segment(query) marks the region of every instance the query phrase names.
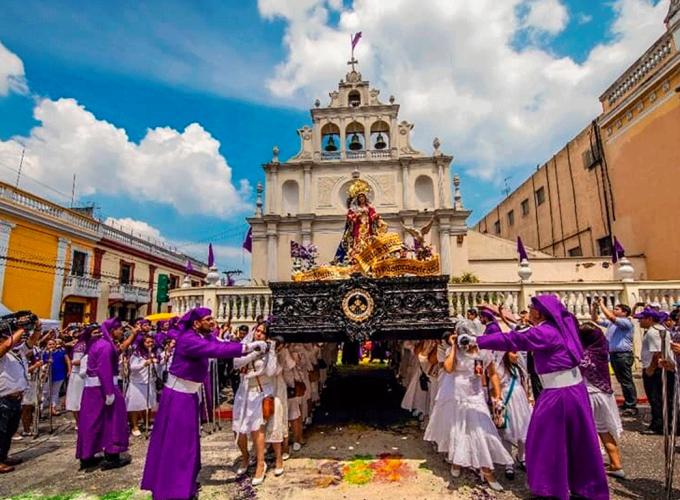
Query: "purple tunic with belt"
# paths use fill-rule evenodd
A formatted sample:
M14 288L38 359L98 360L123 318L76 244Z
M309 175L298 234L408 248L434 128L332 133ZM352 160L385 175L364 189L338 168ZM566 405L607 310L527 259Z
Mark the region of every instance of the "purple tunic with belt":
M118 376L118 352L112 341L105 336L92 339L87 349L87 378L98 377L101 386L85 386L82 397L77 439L76 458L83 460L91 458L103 451L113 454L127 451L129 444L129 435L126 417L125 399L114 381L114 376ZM106 396L111 394L115 396L113 405L105 405Z
M189 499L197 493L197 477L201 467L200 454L199 394L173 389L169 384L163 390L150 441L141 485L142 489L151 491L154 500L180 499ZM226 358L241 357L243 345L237 342L220 342L212 335L202 336L193 330L187 330L179 333L173 361L169 371L170 375L182 380L202 384L206 378L209 366L209 358Z
M572 386L543 390L536 403L529 426L526 447L527 479L530 488L535 495L569 500L570 492L592 500L609 500L608 486L587 391L584 382ZM569 349L563 333L552 323L545 322L522 333L513 331L488 335L477 338L479 348L504 351L533 351L536 373L543 374L572 369L580 364Z

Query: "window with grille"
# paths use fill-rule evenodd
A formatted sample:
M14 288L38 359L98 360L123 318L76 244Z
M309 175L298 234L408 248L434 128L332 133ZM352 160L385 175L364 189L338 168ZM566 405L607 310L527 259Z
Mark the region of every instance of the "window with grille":
M71 271L71 275L83 277L86 273L86 266L87 254L84 252L74 250L72 256Z
M529 207L529 202L528 198L526 199L524 199L521 203L521 209L523 217L528 215L530 210Z

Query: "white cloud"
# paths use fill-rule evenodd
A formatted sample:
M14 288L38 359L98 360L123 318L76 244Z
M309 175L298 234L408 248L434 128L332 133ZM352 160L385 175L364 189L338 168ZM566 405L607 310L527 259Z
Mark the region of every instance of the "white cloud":
M473 2L452 2L448 0L393 0L389 2L357 0L347 7L321 0L260 0L259 5L263 17L283 17L287 24L283 41L288 50L287 56L267 83L272 94L295 105L309 107L314 100L337 88L337 81L346 71L349 52L349 33L364 31L356 53L364 78L383 91L382 100L393 93L401 106L401 118L414 122L414 144L429 153L433 136L442 138L443 150L455 154L459 161L472 166L471 174L490 179L498 172L543 161L592 120L601 110L598 96L663 33L663 17L668 10L668 0L613 0L615 18L608 41L596 45L582 64L569 57L556 55L530 39L530 45L518 48L514 45L521 33L537 29L551 37L563 30L568 20L568 12L562 3L555 0L477 0Z
M144 221L137 220L130 218L119 218L107 217L104 222L106 224L137 236L159 242L168 242L161 233L161 231Z
M27 93L28 90L25 78L23 63L20 58L10 51L0 42L0 96L7 96L10 91L21 93Z
M576 17L578 24L582 25L585 24L589 23L593 20L593 16L582 12L579 12Z
M569 19L567 8L558 0L533 0L527 4L528 12L523 23L524 27L547 33L551 35L555 35L561 32L566 26Z
M182 132L166 127L150 128L138 144L130 141L125 131L97 118L73 99L43 99L34 107L34 118L41 123L30 131L30 135L0 142L0 162L6 165L18 165L22 150L26 149L22 173L65 193L70 193L73 173L77 178L77 194L92 196L100 193L133 197L138 199L171 204L181 213L197 213L222 217L230 217L249 210L248 200L251 189L247 181L240 181L238 188L233 183L231 169L219 151L220 143L196 122L188 126ZM38 185L35 191L42 191Z

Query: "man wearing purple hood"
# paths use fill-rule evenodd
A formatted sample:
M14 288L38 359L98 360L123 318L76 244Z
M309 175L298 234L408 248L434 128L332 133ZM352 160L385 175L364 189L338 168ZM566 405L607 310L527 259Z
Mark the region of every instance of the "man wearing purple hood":
M211 315L211 310L206 308L195 308L186 313L179 321L177 330L169 332L170 337L176 336L176 348L167 383L163 391L150 440L141 487L151 491L154 500L185 499L195 498L197 491L197 479L201 466L200 453L199 400L198 393L207 375L210 358L228 358L239 357L254 350L263 350L267 348L267 342L253 342L246 344L218 341L212 332L215 328L215 322Z
M128 450L129 440L125 400L117 384L119 360L118 350L113 340L119 340L123 333L121 322L116 318L111 318L101 324L101 336L87 338L87 371L82 398L77 440L76 458L80 459L81 469L92 469L98 465L100 460L97 455L104 451L104 461L101 469L112 469L128 465L132 460L127 454L121 458L120 454Z
M493 312L487 309L480 308L479 313L479 317L481 322L484 327L483 335L489 335L494 333L498 333L502 332L500 327Z
M467 337L468 342L477 344L479 348L504 351L533 351L536 371L541 376L544 387L534 409L528 431L526 450L527 480L531 491L540 497L569 500L570 493L591 500L609 500L608 486L588 394L578 368L584 352L578 335L578 321L555 296L532 297L531 318L535 326L523 333L514 332L496 333L476 338Z

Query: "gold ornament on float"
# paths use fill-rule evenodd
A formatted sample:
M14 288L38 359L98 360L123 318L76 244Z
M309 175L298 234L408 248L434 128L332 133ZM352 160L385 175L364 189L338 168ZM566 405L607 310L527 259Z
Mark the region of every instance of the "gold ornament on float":
M372 190L369 184L365 181L361 179L356 179L350 186L348 192L349 196L353 199L361 193L364 193L368 199L372 198Z
M373 312L375 305L374 299L365 289L356 288L347 292L343 298L342 303L342 310L346 317L352 321L359 323L368 319Z

